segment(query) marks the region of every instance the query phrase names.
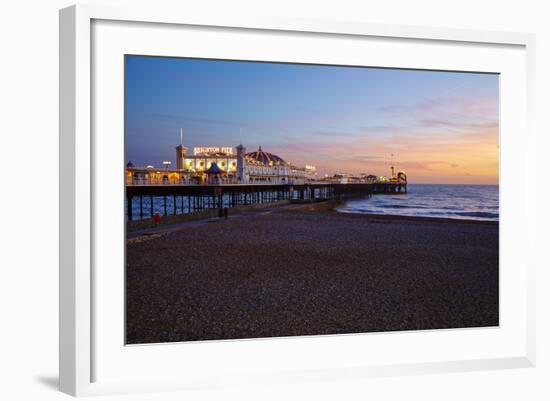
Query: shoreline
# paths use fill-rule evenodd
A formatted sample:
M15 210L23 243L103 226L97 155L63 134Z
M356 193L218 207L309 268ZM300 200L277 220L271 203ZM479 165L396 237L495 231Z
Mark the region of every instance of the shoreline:
M346 215L359 216L364 216L371 219L376 220L407 221L442 222L440 223L476 224L499 225L499 221L474 219L454 218L439 217L417 216L400 215L380 214L360 213L350 212L346 212L334 211L337 213Z
M378 221L407 221L451 223L466 224L499 225L499 221L474 219L455 218L399 215L346 212L338 211L336 208L344 202L332 200L328 201L305 203L295 203L287 201L279 201L265 204L245 205L228 209L229 213L230 219L236 216L240 216L260 211L265 212L274 211L284 206L286 212L325 213L330 212L342 215L350 216L350 218L367 219ZM219 209L210 209L204 211L188 214L162 216L161 220L158 224L151 219L137 220L126 223L126 232L131 235L152 229L175 227L191 223L222 220L223 218L218 218Z

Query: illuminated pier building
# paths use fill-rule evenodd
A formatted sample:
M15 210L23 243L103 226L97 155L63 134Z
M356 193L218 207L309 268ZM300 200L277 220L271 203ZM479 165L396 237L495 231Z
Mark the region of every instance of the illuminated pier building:
M126 182L130 185L208 184L302 184L316 180L316 166L307 165L303 167L296 166L271 153L264 151L260 145L257 151L247 153L246 149L241 143L234 150L231 146L221 147L194 147L192 155L188 154L188 149L182 142L176 148L176 169L167 167L170 163L166 162L164 168L156 168L152 166L142 167L136 167L130 161L126 167Z

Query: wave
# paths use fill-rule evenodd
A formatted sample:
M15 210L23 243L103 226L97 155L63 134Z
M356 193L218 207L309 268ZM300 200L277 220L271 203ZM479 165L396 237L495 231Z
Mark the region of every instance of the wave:
M492 219L496 219L499 217L499 213L482 212L456 212L455 215L467 217L487 218Z
M390 204L382 206L385 208L392 209L429 209L431 208L427 206L415 205L416 204L409 205L391 204Z

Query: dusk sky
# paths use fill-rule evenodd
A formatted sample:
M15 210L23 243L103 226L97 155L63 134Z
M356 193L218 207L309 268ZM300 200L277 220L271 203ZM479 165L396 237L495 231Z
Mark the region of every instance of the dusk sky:
M175 148L179 143L179 128L184 128L184 144L192 151L193 146L236 146L239 142L239 129L243 129L243 143L249 152L261 148L297 165L314 164L320 176L342 173L390 175L390 159L393 152L395 168L407 172L409 183L424 183L498 184L499 76L492 74L462 73L347 67L128 56L126 60L126 159L139 166L152 165L161 166L163 160L175 161Z

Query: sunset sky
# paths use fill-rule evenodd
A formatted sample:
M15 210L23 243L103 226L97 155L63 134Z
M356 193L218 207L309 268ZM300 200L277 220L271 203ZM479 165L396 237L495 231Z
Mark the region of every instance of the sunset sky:
M175 164L175 146L179 144L179 129L183 126L185 146L236 146L239 142L239 129L243 129L243 143L249 151L255 151L260 144L263 150L274 153L296 165L314 164L321 175L346 172L389 175L391 153L397 170L405 170L411 183L498 184L499 75L348 67L343 67L126 56L126 159L137 165L162 165L162 160L170 160Z

